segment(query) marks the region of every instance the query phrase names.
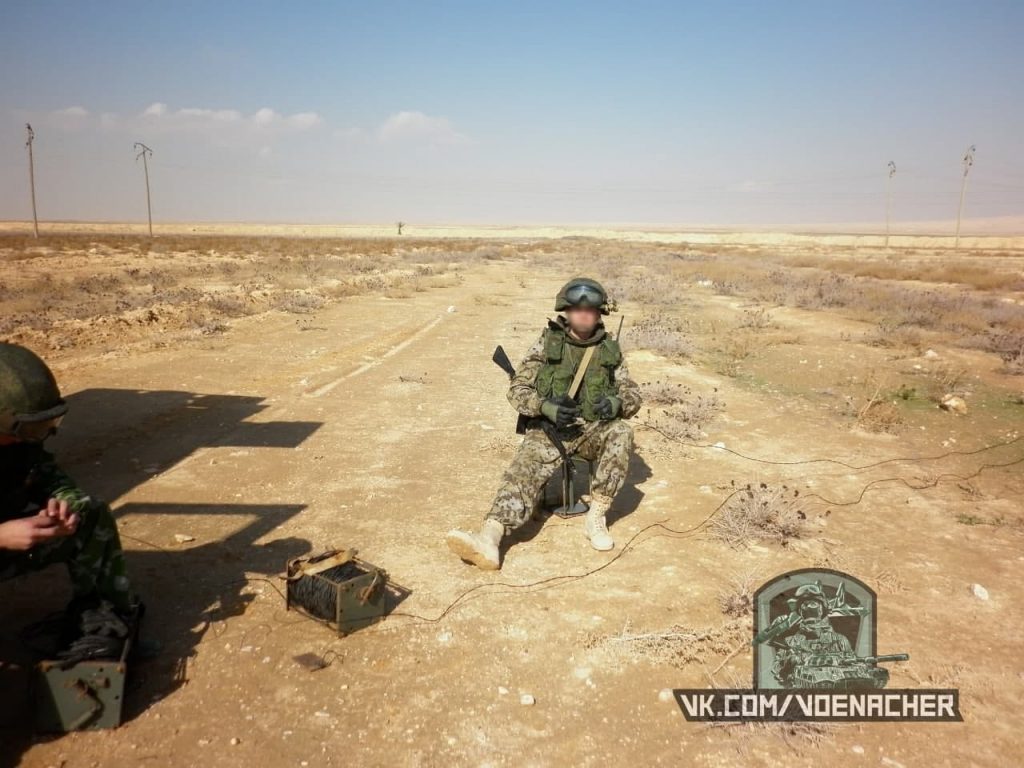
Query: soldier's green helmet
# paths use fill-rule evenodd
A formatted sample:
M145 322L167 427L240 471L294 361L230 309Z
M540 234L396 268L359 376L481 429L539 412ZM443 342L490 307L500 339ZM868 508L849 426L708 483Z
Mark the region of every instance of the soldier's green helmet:
M556 295L555 306L555 311L561 311L567 308L581 306L597 308L603 314L607 315L614 308L609 302L607 294L603 287L595 280L584 277L577 277L566 283Z
M68 407L61 395L55 377L43 360L27 348L12 343L0 343L0 435L35 442L44 440L55 432Z

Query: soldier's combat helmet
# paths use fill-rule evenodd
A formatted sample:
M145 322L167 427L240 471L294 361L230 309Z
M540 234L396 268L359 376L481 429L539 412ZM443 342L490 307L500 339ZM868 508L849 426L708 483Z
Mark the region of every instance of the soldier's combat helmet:
M567 308L580 306L598 308L602 315L614 310L614 305L609 302L607 294L603 287L595 280L584 277L577 277L566 283L557 294L555 302L555 311L561 311Z
M795 592L794 598L790 598L787 602L790 610L794 610L801 611L804 606L809 603L817 603L820 607L821 615L827 615L829 611L829 602L823 590L820 582L801 585Z
M44 361L27 348L14 344L0 342L0 435L38 443L53 434L69 407L61 396L55 377Z

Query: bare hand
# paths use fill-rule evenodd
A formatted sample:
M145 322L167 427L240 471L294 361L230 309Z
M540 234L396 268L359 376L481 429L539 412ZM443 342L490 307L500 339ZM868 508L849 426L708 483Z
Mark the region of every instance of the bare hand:
M77 516L73 514L69 514L69 506L67 501L50 498L47 503L46 509L42 511L50 518L55 520L66 528L72 518L75 518L77 523ZM68 532L73 532L73 528Z
M17 519L0 524L0 549L26 551L42 543L57 537L60 529L58 523L42 513L35 516Z
M50 516L48 508L34 516L16 519L0 524L0 550L26 551L46 542L71 535L78 526L78 514L67 515L63 521Z

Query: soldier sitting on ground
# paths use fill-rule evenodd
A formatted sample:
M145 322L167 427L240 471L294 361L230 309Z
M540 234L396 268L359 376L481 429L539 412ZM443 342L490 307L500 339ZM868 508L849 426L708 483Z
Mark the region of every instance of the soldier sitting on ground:
M479 534L453 530L447 536L448 545L460 558L490 571L500 567L499 546L504 535L531 519L540 490L560 465L561 454L554 441L561 441L568 454L597 462L583 530L594 550L607 551L615 546L606 526L606 515L627 474L633 442L633 429L622 420L636 414L642 404L638 386L630 377L617 342L607 334L600 317L610 312L607 294L598 282L587 278L575 278L558 292L554 310L566 312L551 322L517 368L507 395L511 405L531 420L511 466L507 469ZM575 398L568 394L582 360L589 360ZM550 424L542 430L545 418Z
M0 342L0 582L57 563L65 564L72 580L73 598L67 609L60 639L61 659L118 658L132 623L139 615L139 604L132 592L114 518L109 507L80 490L42 445L55 432L67 409L52 372L40 358L24 347Z

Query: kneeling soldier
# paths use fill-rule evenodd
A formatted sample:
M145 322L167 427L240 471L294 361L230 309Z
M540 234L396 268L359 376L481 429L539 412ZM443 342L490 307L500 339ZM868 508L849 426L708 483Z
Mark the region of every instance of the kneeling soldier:
M42 445L55 432L67 409L52 372L41 359L25 347L0 342L0 581L63 562L71 578L73 593L61 639L61 657L72 661L88 658L117 658L140 608L128 578L116 524L109 507L80 490Z

